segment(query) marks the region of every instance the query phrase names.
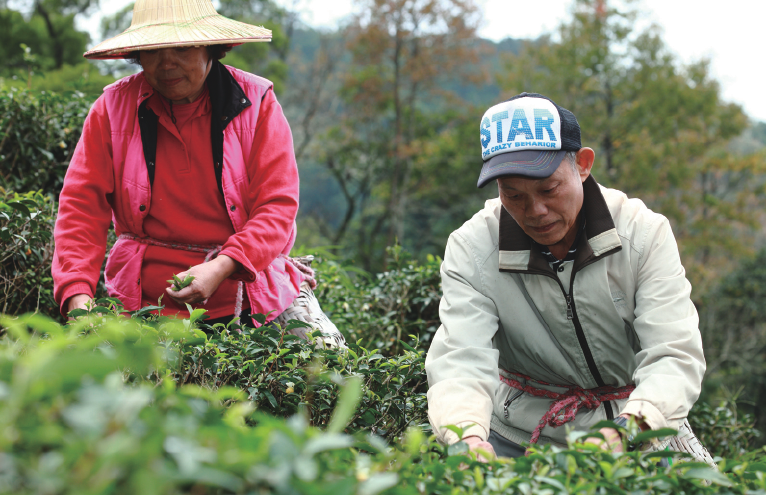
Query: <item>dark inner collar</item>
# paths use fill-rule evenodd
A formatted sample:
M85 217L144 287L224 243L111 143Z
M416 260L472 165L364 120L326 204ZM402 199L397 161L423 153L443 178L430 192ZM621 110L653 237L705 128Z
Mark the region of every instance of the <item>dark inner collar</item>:
M567 254L562 260L553 255L549 247L538 243L532 239L532 244L536 247L549 263L554 263L554 269L565 262L574 261L576 256L578 245L579 247L584 237L585 227L585 215L582 209L578 218L579 226L574 242L569 248Z

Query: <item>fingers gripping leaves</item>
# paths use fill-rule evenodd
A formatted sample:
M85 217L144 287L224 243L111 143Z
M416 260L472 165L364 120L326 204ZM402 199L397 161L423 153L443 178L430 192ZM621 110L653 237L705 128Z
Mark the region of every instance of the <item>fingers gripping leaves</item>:
M195 277L191 275L186 275L182 281L177 275L173 274L171 280L166 281L172 285L171 289L177 292L189 286L195 279Z

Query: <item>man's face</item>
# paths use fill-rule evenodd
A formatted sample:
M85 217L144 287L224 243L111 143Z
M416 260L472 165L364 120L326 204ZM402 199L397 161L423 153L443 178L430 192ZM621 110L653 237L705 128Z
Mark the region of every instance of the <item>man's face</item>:
M583 205L583 191L582 182L589 176L594 156L593 151L589 148L582 148L577 154L578 165L576 172L566 158L554 173L546 179L533 179L511 176L497 179L501 201L505 208L526 234L538 243L547 246L558 246L568 250L576 237L577 218Z

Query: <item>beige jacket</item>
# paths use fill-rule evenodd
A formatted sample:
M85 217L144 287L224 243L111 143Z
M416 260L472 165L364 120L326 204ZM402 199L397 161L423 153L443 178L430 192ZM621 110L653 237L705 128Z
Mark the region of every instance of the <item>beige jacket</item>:
M699 395L705 366L697 312L690 299L691 285L687 280L667 218L648 209L639 199L629 199L621 192L601 187L591 176L584 183L585 232L574 262L564 264L564 272L556 273L497 199L487 201L483 209L450 236L441 270L443 289L440 311L441 324L427 354L429 419L441 442L454 443L458 437L444 425L473 426L463 434L487 439L490 428L512 441L525 443L553 401L524 394L499 381L499 370L514 371L551 384L577 386L588 389L604 385L619 387L634 383L637 387L626 400L606 402L595 410L581 409L571 427L582 430L597 422L627 412L643 417L652 428L679 427ZM539 443L565 443L565 427L544 427ZM559 387L545 387L558 393L566 390Z

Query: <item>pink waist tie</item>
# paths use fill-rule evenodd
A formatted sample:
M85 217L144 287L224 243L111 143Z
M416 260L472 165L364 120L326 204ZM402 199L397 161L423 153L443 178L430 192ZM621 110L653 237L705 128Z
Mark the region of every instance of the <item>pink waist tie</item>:
M179 250L202 253L206 254L204 262L208 262L222 250L223 245L206 245L188 244L168 242L159 240L149 237L140 237L127 233L119 235L118 240L131 240L142 244L162 247ZM234 314L235 319L239 319L240 314L242 310L242 306L244 295L243 281L238 281L237 292L235 301ZM202 304L204 305L207 301L206 299Z
M204 253L206 254L204 262L212 260L222 249L223 245L204 245L176 243L158 240L150 237L139 237L129 233L119 235L118 239L130 240L144 244L186 251ZM310 267L293 258L281 254L278 256L285 259L298 269L304 275L304 280L308 282L312 290L316 288L317 284L314 270ZM234 310L234 317L238 320L241 313L244 296L244 283L240 280L238 284Z
M579 409L584 406L592 410L598 408L604 401L608 401L628 398L636 386L631 384L620 387L604 386L591 389L585 389L575 386L566 386L551 384L534 379L519 373L505 371L505 373L536 383L543 385L564 388L568 389L562 393L558 393L529 385L524 385L517 380L500 375L500 380L513 388L537 397L543 397L554 400L549 409L543 416L531 436L530 443L537 443L543 428L548 425L558 427L574 420Z

